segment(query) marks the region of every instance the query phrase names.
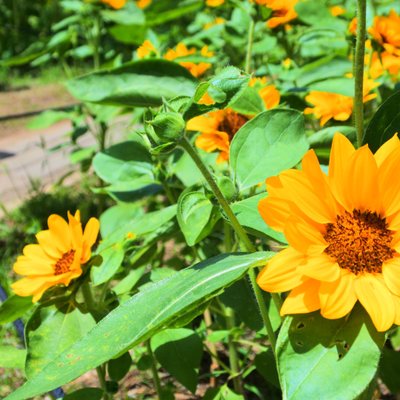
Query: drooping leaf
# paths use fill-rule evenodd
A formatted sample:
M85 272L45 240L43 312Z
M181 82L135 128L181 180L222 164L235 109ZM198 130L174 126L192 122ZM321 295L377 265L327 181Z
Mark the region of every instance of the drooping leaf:
M258 252L250 254L235 254L218 256L178 272L171 277L151 285L112 311L102 320L83 338L75 343L52 361L22 387L13 392L7 399L11 400L24 399L51 390L68 382L81 375L85 372L122 353L153 335L159 330L167 326L168 322L200 300L207 301L239 278L250 268L265 263L272 253L264 252Z
M169 99L181 95L193 96L195 90L196 82L195 78L183 67L176 63L161 59L159 60L142 60L133 62L111 70L96 72L68 81L67 87L73 96L84 102L90 102L113 105L148 107L162 105L162 98Z
M235 135L230 146L230 162L240 189L242 191L260 183L264 182L266 178L277 174L283 170L292 167L299 162L301 158L308 149L308 143L304 131L304 122L302 114L294 110L284 109L277 109L264 112L247 122Z
M296 400L312 398L327 398L346 400L352 400L362 393L376 374L385 337L384 333L378 333L364 309L357 305L349 317L332 320L324 319L318 312L286 318L278 337L277 344L278 367L284 399Z
M166 329L153 336L151 340L151 346L157 359L164 368L170 373L182 384L193 393L195 392L198 380L198 369L200 365L203 349L202 339L192 329L181 328L179 329Z
M362 143L368 145L372 152L376 152L380 146L392 137L395 133L400 132L400 112L399 108L400 96L400 91L398 91L383 102L374 115L368 125L363 138Z
M107 370L108 368L108 373L110 378L115 381L118 381L124 378L125 376L129 371L132 364L132 359L128 351L119 357L115 359L111 359L108 363Z
M103 397L104 393L103 389L91 387L93 388L87 388L79 389L71 393L66 394L64 398L64 400L101 400Z
M22 297L16 295L12 295L2 303L0 305L0 324L4 324L15 321L17 319L22 316L27 312L34 307L34 303L32 303L32 296Z

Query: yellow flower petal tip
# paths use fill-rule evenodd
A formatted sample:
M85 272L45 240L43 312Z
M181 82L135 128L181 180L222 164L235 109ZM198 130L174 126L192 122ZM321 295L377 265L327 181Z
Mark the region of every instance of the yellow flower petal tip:
M115 9L120 9L126 5L127 0L100 0L104 3Z
M80 220L80 212L76 211L75 216L68 212L68 222L60 216L55 214L48 216L48 230L40 231L36 236L39 243L26 245L23 250L23 255L19 256L13 267L16 273L25 277L11 285L14 292L20 296L33 296L33 302L39 301L44 292L50 287L61 284L68 286L72 279L79 277L82 273L81 266L89 260L91 255L91 248L96 241L100 226L99 221L95 218L90 218L83 232Z
M400 324L400 220L400 183L397 177L400 166L400 142L397 135L382 145L374 155L366 145L356 150L344 135L337 133L333 137L328 173L322 171L314 151L309 151L303 158L301 170L284 171L278 176L267 179L266 184L269 195L259 203L259 211L265 222L286 235L289 247L272 258L259 274L257 281L262 289L272 292L289 291L281 310L281 314L296 314L319 310L324 317L331 319L341 318L350 313L357 301L364 307L378 331L386 331L394 324Z

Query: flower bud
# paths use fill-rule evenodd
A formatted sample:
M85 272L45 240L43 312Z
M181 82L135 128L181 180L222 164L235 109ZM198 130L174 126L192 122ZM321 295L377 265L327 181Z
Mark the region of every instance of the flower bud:
M179 113L171 112L166 112L159 114L151 121L149 123L153 128L157 136L164 141L170 142L179 140L183 136L185 127L185 121Z

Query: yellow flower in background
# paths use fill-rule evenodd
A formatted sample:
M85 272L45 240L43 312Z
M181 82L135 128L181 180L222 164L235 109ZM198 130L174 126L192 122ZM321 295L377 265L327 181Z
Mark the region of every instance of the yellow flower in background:
M329 9L332 16L336 17L337 16L343 15L346 11L343 7L336 5L337 6L333 6Z
M141 59L153 54L157 55L158 53L157 49L155 47L150 40L146 40L141 44L143 45L139 46L137 50L136 50L138 58Z
M95 217L89 220L83 233L80 218L80 212L76 211L75 215L68 214L68 222L58 215L54 214L48 218L48 230L40 231L36 236L39 244L31 244L24 246L23 255L18 257L13 267L15 273L26 276L10 286L18 296L33 296L33 302L38 301L47 289L58 284L69 285L72 279L79 277L82 273L81 265L86 263L90 259L91 249L97 238L99 230L99 222Z
M387 71L394 79L399 75L400 71L400 56L395 55L386 51L379 54L376 52L372 53L371 62L367 62L369 65L369 74L371 78L375 79L381 76Z
M175 60L181 65L187 69L193 76L198 77L204 74L207 70L211 68L212 64L204 62L196 63L188 61L179 61L180 58L183 58L191 55L195 55L198 51L194 48L188 49L185 44L179 43L175 49L169 49L164 56L164 58L171 61ZM213 57L214 53L208 50L208 46L204 46L200 52L200 56L207 58Z
M400 16L392 9L390 12L389 16L378 16L374 17L374 22L372 27L368 29L368 31L376 41L383 46L385 50L392 54L400 56Z
M342 94L318 91L311 91L304 99L315 107L308 107L304 110L304 114L314 114L315 118L320 119L320 125L323 126L331 119L339 121L345 121L351 116L353 109L353 97L342 95ZM370 79L364 78L363 89L363 103L367 102L377 97L377 93L369 93L380 84Z
M219 110L200 116L193 118L187 122L187 130L195 131L199 131L200 135L196 138L195 145L199 148L207 152L219 151L219 155L217 159L217 163L226 162L229 158L229 149L230 143L236 133L249 119L249 118L230 109L226 109L224 110Z
M333 140L328 175L322 171L314 151L310 150L303 158L301 170L289 170L266 180L269 196L259 202L259 212L268 225L285 234L289 247L276 255L259 274L257 281L261 288L270 292L289 292L280 311L281 315L313 312L317 310L326 318L335 319L347 316L358 300L368 313L378 331L385 331L395 324L400 324L400 182L397 178L400 167L400 142L396 135L386 143L373 155L367 145L356 150L345 136L336 133Z
M304 114L314 114L315 118L320 119L320 125L324 126L331 118L340 121L345 121L351 116L353 108L353 98L345 95L334 93L318 91L311 91L304 99L315 107L308 107L304 110Z
M295 10L295 6L298 2L298 0L263 0L262 3L267 7L273 10L272 18L267 21L267 26L271 29L281 25L285 24L294 19L297 18L297 13ZM259 2L256 3L260 4Z
M356 35L357 27L357 19L355 16L351 21L348 28L349 33L353 34L351 35Z
M136 4L139 8L143 9L149 6L152 2L152 0L136 0Z
M113 8L115 9L119 9L123 7L124 7L125 3L126 5L127 0L100 0L104 3L107 4Z
M217 7L223 4L224 4L225 0L206 0L206 5L210 7Z
M280 93L277 89L275 85L271 84L268 84L268 81L266 77L258 78L259 77L254 77L250 79L249 86L254 87L258 90L258 93L263 101L265 108L268 110L275 107L279 104L280 100Z
M221 17L217 17L211 22L207 23L202 27L206 30L209 29L214 26L223 24L225 23L225 19Z

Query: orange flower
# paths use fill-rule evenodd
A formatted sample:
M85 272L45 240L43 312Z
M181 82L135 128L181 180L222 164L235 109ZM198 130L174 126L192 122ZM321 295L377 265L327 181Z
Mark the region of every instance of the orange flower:
M351 116L353 108L353 98L351 97L335 93L312 91L305 97L306 101L314 105L314 108L307 107L304 111L304 114L313 114L316 118L320 119L320 125L323 126L332 118L339 121L345 121Z
M217 7L223 4L224 4L225 0L206 0L206 5L210 7Z
M371 78L375 79L387 72L394 78L399 75L400 71L400 57L385 51L379 55L376 51L372 55L369 71Z
M123 7L124 7L125 3L126 5L127 0L100 0L104 3L107 4L113 8L115 9L119 9Z
M23 255L19 256L13 267L15 272L26 276L10 286L18 296L33 296L33 302L38 301L46 290L51 287L60 284L69 285L72 279L79 277L82 273L81 265L86 263L90 259L91 253L91 248L95 242L99 231L99 221L94 218L90 218L83 233L80 221L80 212L76 211L75 217L68 212L68 222L58 215L54 214L48 218L48 224L49 230L40 231L36 236L39 244L30 244L24 247Z
M249 86L254 87L258 89L258 93L262 99L265 107L267 110L275 107L279 104L280 100L280 92L276 89L275 85L268 85L267 82L268 82L266 77L258 78L250 78Z
M342 7L337 5L335 6L330 7L330 11L331 15L335 17L338 16L342 15L347 11Z
M152 2L152 0L136 0L136 4L139 8L143 9L149 6Z
M357 19L355 16L351 21L349 25L348 30L351 34L356 35L357 27Z
M195 143L197 147L207 152L220 151L219 155L217 159L217 164L229 160L229 146L233 137L240 128L247 122L249 118L230 109L226 109L208 113L207 115L195 117L187 122L187 130L202 132L196 139Z
M297 13L295 10L295 6L299 0L263 0L262 3L267 7L273 10L273 17L267 21L267 26L271 29L281 25L285 24L294 19L297 18ZM259 4L261 2L256 2Z
M189 71L193 76L198 77L202 75L210 68L212 64L203 62L197 63L192 62L188 61L179 61L179 59L192 55L196 54L197 50L193 48L188 49L183 43L179 43L176 47L176 49L169 49L164 56L164 58L171 61L176 60L184 67L189 70ZM200 52L201 56L209 58L213 56L214 53L208 50L208 46L204 46Z
M400 56L400 16L392 9L388 17L386 16L378 16L374 17L374 22L372 27L367 30L377 42L383 46L385 50L392 54Z
M154 46L150 40L145 40L142 44L137 50L137 55L139 59L141 59L153 54L157 55L158 53L157 49Z
M335 319L347 316L358 300L368 313L378 331L385 331L395 324L400 324L400 182L397 178L400 167L400 142L396 135L373 154L366 145L356 151L345 135L336 134L333 140L328 175L322 171L314 151L310 150L303 158L301 170L289 170L266 180L268 197L260 201L258 209L262 217L269 226L284 233L290 246L276 255L259 274L257 281L261 288L270 292L289 292L280 311L281 315L313 312L319 310L324 318Z
M334 93L318 91L311 91L310 94L305 97L306 101L314 105L314 108L307 107L304 111L304 114L313 114L316 118L320 119L320 125L323 126L331 119L339 121L346 121L351 116L353 109L353 98L345 95ZM363 98L363 102L369 101L377 97L376 93L369 93L380 84L370 79L364 78L363 91L364 96Z

